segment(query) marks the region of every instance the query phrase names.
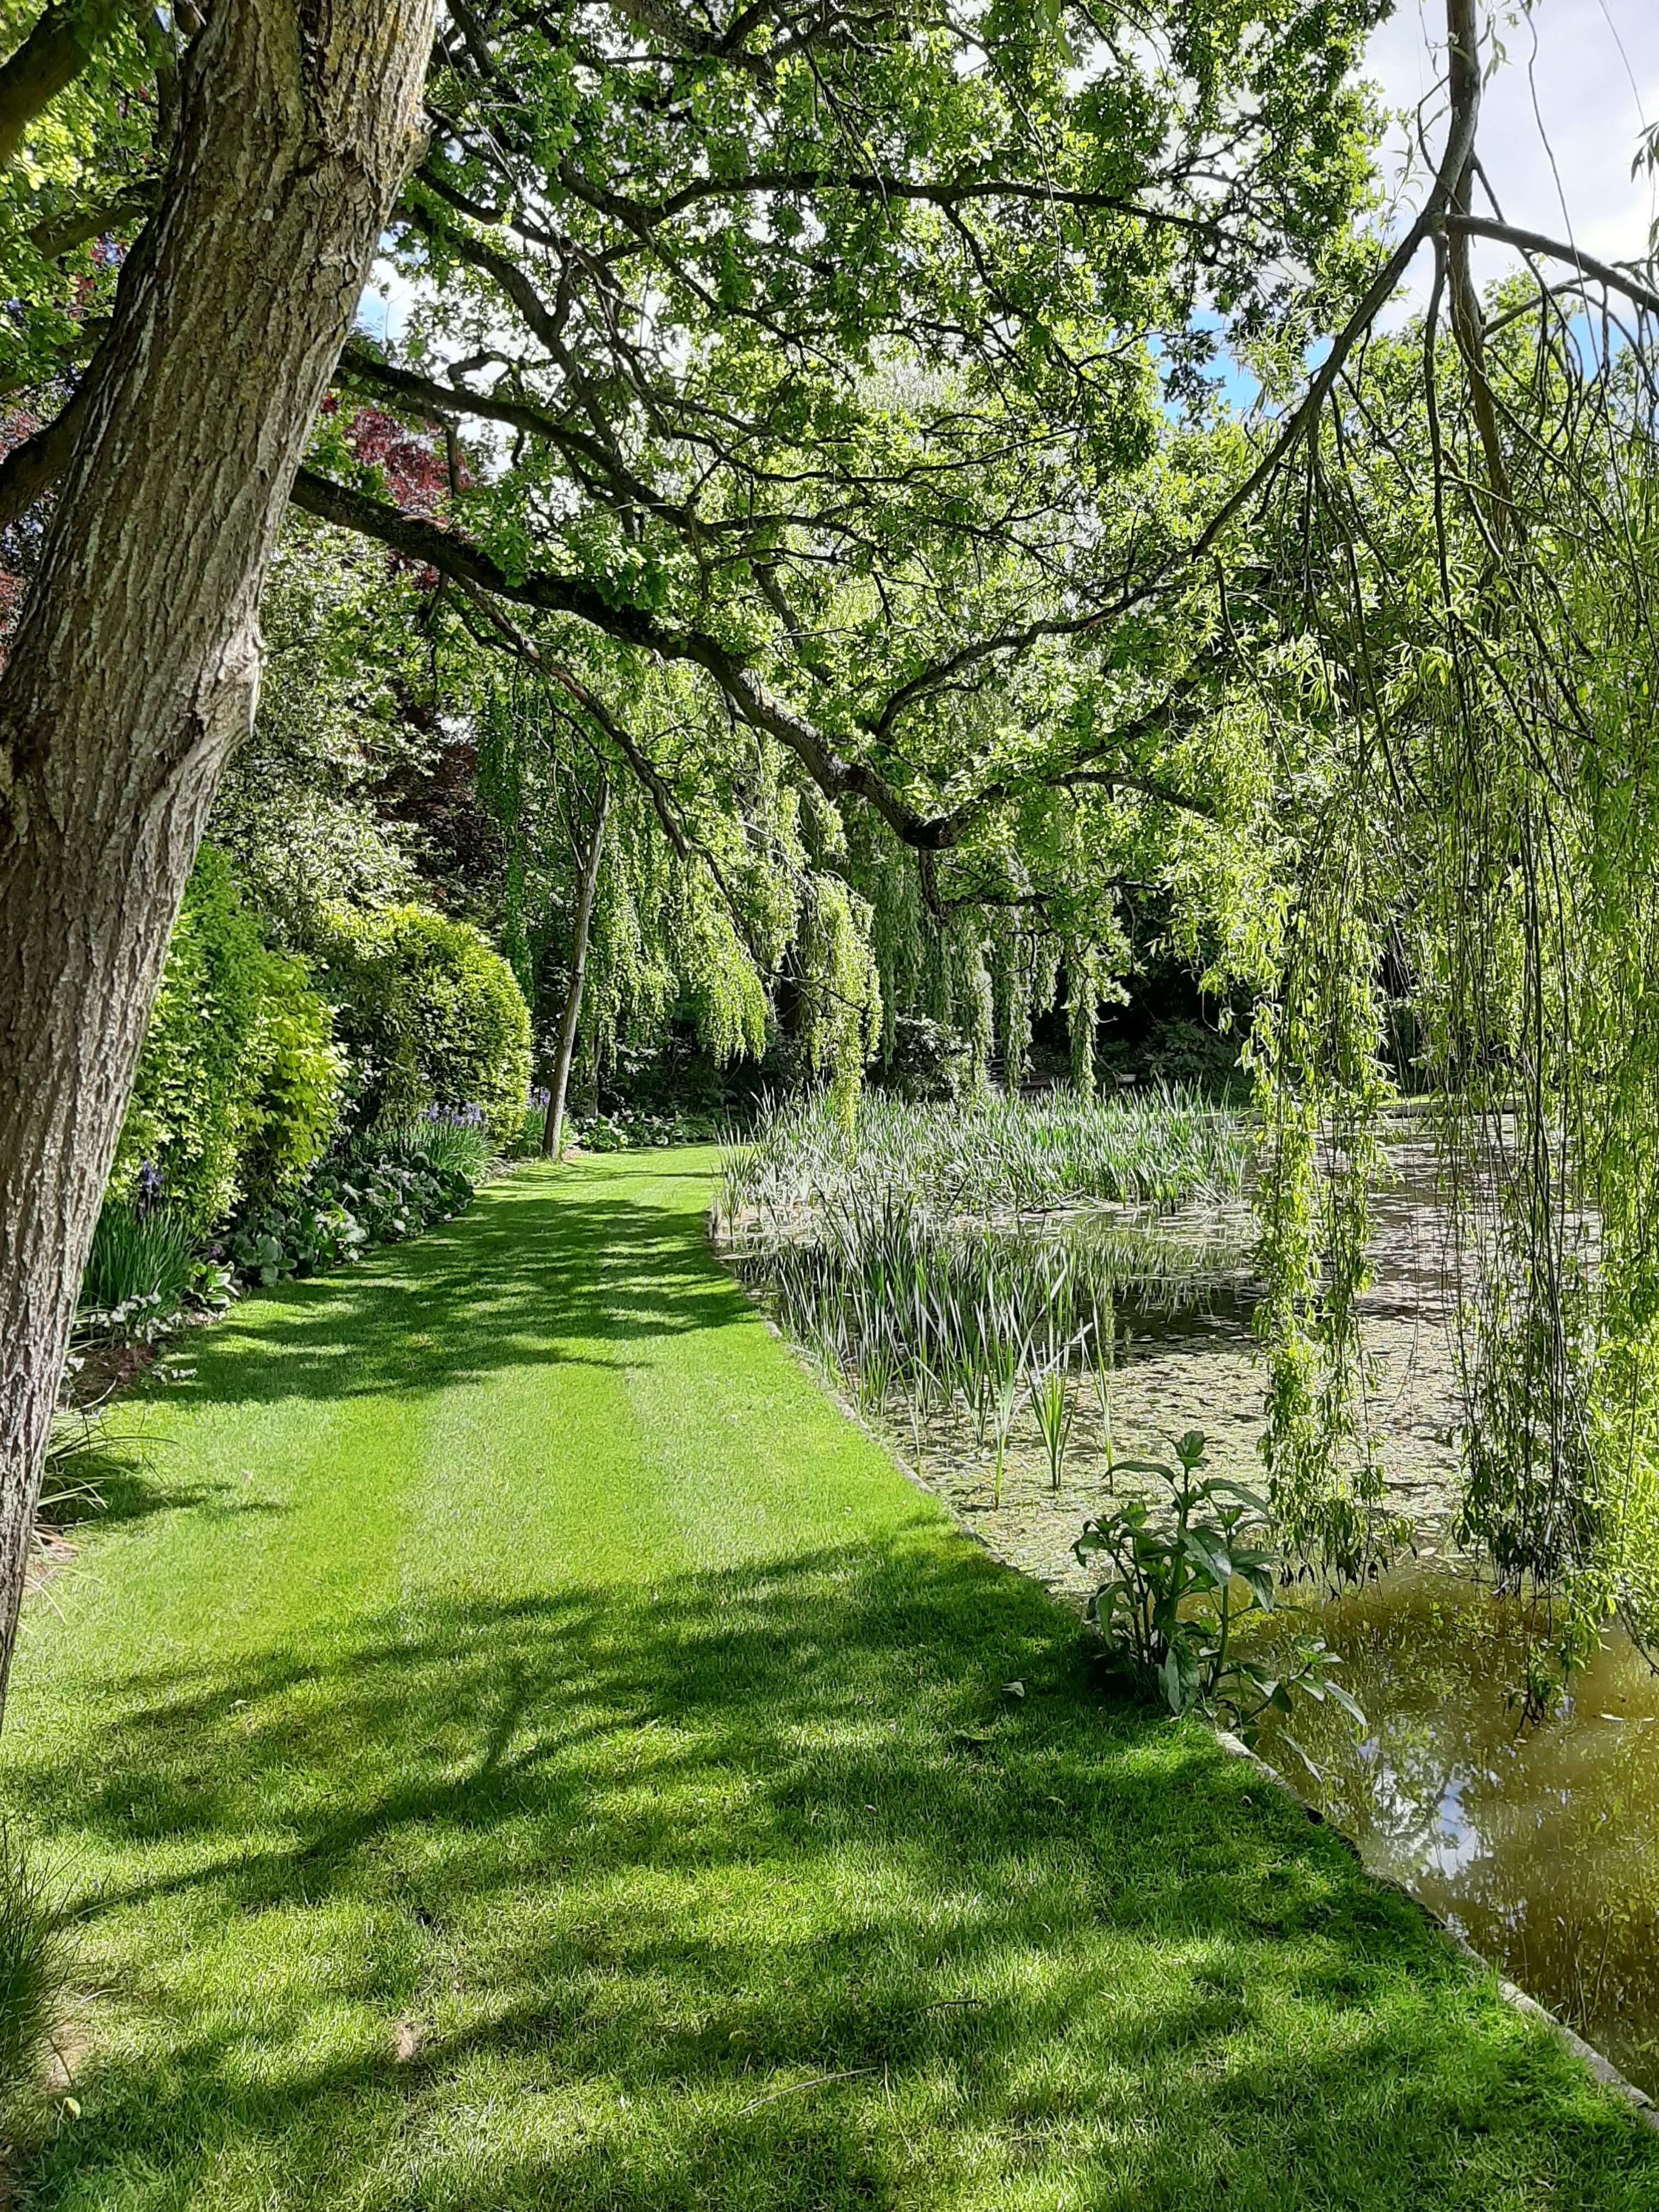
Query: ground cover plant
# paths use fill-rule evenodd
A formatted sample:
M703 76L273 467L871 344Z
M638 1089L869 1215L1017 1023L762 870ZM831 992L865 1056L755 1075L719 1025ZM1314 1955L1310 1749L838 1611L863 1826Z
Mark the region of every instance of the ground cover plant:
M171 1205L107 1199L100 1216L82 1291L77 1333L81 1340L113 1332L131 1334L140 1323L154 1337L188 1312L221 1311L238 1284L262 1284L351 1261L376 1243L398 1241L465 1209L497 1155L479 1109L434 1109L414 1121L381 1125L347 1139L281 1199L248 1205L212 1236L191 1235L186 1220Z
M0 1762L0 1799L29 1844L68 1869L79 1954L76 2103L16 2164L16 2186L42 2212L103 2203L492 2212L543 2206L815 2212L872 2204L960 2212L1166 2212L1213 2200L1259 2211L1638 2211L1659 2191L1659 2145L1342 1845L1193 1726L1102 1695L1074 1619L967 1542L818 1392L703 1246L709 1155L653 1154L529 1172L488 1188L468 1215L352 1270L251 1297L200 1344L193 1375L153 1404L161 1446L27 1623Z
M608 1152L648 1147L659 1148L690 1143L706 1143L720 1136L722 1116L714 1114L657 1113L647 1109L620 1107L610 1111L571 1116L571 1141L589 1152Z

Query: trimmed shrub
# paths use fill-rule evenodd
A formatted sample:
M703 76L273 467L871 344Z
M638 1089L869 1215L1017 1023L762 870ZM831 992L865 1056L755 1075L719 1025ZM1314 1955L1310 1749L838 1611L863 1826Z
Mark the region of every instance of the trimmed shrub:
M477 928L412 904L369 912L331 908L319 939L319 979L334 1004L336 1032L352 1057L359 1085L353 1115L362 1127L416 1122L434 1109L460 1113L476 1105L494 1143L505 1148L518 1136L530 1074L531 1028L527 1007L511 969Z
M193 1232L208 1229L250 1198L276 1199L298 1185L324 1150L338 1120L343 1066L331 1041L329 1008L313 989L304 961L266 949L257 918L242 906L228 861L216 848L204 846L186 889L145 1041L110 1183L114 1199L161 1195Z
M277 1200L299 1189L315 1163L323 1157L341 1118L345 1057L333 1042L331 1009L310 986L309 971L302 959L267 955L259 1024L260 1089L240 1178L243 1197Z

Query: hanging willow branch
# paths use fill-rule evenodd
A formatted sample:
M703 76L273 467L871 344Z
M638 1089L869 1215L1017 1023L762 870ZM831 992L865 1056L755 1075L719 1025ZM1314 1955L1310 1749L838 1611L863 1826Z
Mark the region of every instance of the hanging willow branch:
M1310 425L1305 496L1278 514L1298 564L1296 603L1331 701L1328 791L1307 837L1276 1004L1263 1015L1256 1045L1269 1140L1262 1182L1274 1492L1295 1538L1339 1577L1364 1572L1398 1540L1375 1446L1362 1335L1370 1192L1382 1172L1382 1115L1401 1082L1426 1094L1449 1216L1466 1462L1455 1532L1499 1581L1532 1602L1528 1704L1541 1711L1613 1611L1650 1646L1659 1646L1659 767L1651 735L1659 689L1659 427L1648 318L1659 301L1639 275L1470 211L1474 140L1442 211L1422 232L1436 258L1426 318L1414 339L1376 338L1331 392L1328 440ZM1471 0L1449 0L1452 107L1479 113L1479 26ZM1588 357L1565 306L1595 283L1634 307L1620 343ZM1472 283L1467 246L1477 236L1511 244L1526 259L1489 317ZM1388 1065L1389 1036L1401 1020L1413 1040L1406 1066ZM1551 260L1575 271L1565 294L1538 265Z

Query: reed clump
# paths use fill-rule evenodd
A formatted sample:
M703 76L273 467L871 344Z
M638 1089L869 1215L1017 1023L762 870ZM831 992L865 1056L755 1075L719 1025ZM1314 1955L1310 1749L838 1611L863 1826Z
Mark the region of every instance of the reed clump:
M909 1204L939 1222L960 1217L1029 1216L1104 1204L1162 1210L1226 1199L1240 1192L1249 1155L1247 1125L1238 1114L1187 1090L1158 1089L1095 1102L1060 1091L1033 1097L988 1095L964 1103L915 1103L878 1095L866 1096L850 1127L823 1095L770 1103L746 1141L723 1146L714 1204L715 1229L723 1235L793 1236L829 1210L887 1197Z
M1241 1224L1170 1219L1169 1208L1236 1194L1244 1172L1245 1138L1238 1117L1188 1096L1167 1093L1094 1106L1074 1099L990 1100L964 1109L871 1100L850 1132L817 1101L772 1106L751 1142L726 1147L711 1216L714 1230L740 1274L769 1300L780 1321L872 1415L896 1413L915 1439L965 1420L992 1459L993 1504L1000 1505L1010 1434L1022 1404L1033 1414L1052 1491L1057 1493L1083 1395L1092 1401L1109 1458L1111 1382L1122 1319L1176 1312L1236 1282L1246 1264L1249 1237Z

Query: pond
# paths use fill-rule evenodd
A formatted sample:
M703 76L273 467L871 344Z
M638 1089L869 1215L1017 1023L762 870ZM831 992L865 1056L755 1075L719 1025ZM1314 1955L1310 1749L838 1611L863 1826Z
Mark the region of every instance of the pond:
M1650 2094L1659 2096L1659 1682L1642 1655L1620 1632L1571 1684L1571 1693L1554 1718L1528 1727L1513 1693L1523 1674L1524 1623L1519 1610L1442 1566L1406 1571L1323 1608L1320 1629L1346 1663L1341 1678L1365 1710L1367 1727L1358 1733L1336 1715L1304 1707L1287 1725L1314 1772L1288 1742L1264 1735L1261 1753L1358 1846L1367 1865L1406 1884L1486 1959L1579 2032Z

